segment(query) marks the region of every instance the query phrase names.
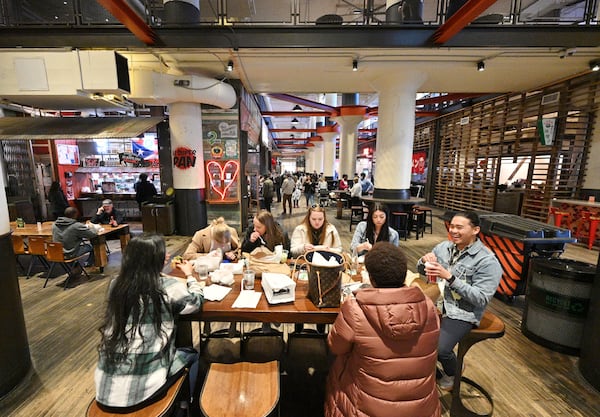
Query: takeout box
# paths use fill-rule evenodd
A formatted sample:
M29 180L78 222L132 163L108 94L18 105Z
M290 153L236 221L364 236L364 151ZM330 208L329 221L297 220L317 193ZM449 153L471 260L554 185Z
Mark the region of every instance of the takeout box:
M294 302L295 298L295 291L296 283L288 276L284 274L276 273L263 272L262 277L262 287L268 302L271 304L276 304L290 302Z

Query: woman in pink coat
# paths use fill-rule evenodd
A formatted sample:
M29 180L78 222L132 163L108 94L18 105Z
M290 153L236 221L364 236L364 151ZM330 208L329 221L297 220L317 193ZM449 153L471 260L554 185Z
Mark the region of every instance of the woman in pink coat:
M436 387L435 372L439 331L439 319L433 302L417 287L404 287L406 272L406 258L399 248L388 242L377 242L364 258L373 288L362 289L345 301L328 337L328 345L336 358L328 376L325 406L325 416L330 417L367 416L372 417L439 417L441 411Z

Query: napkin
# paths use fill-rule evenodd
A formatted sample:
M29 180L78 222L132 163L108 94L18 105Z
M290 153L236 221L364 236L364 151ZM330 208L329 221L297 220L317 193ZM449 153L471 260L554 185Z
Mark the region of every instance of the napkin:
M320 252L314 252L313 255L311 264L318 266L337 266L341 264L337 261L336 257L332 256L327 260L322 256Z
M262 294L263 293L249 290L241 291L239 295L232 305L232 308L256 308Z
M213 301L220 301L231 291L231 287L227 287L215 284L211 284L213 285L208 286L203 289L204 297L206 300Z

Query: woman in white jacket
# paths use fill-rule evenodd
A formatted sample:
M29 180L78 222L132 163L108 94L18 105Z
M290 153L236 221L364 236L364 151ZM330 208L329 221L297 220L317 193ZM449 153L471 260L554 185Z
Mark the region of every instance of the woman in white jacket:
M296 257L314 249L324 249L338 252L342 252L342 243L337 230L334 225L327 223L326 214L324 208L314 204L309 210L302 223L295 228L292 235L291 244L291 256Z

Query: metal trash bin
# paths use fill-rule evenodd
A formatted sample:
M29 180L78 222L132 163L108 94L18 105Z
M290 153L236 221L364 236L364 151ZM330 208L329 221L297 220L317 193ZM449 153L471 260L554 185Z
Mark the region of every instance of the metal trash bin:
M537 221L520 217L516 215L491 212L478 212L481 224L480 238L487 247L494 252L500 262L503 269L503 274L496 294L508 297L512 297L525 294L526 290L530 259L538 256L544 258L557 257L564 252L565 244L576 242L576 239L571 237L571 230L563 229ZM447 211L443 216L447 228L456 211Z
M531 263L526 301L521 328L523 334L535 342L556 351L573 355L579 355L585 321L587 317L590 303L592 288L596 270L594 265L568 259L555 259L533 258Z

